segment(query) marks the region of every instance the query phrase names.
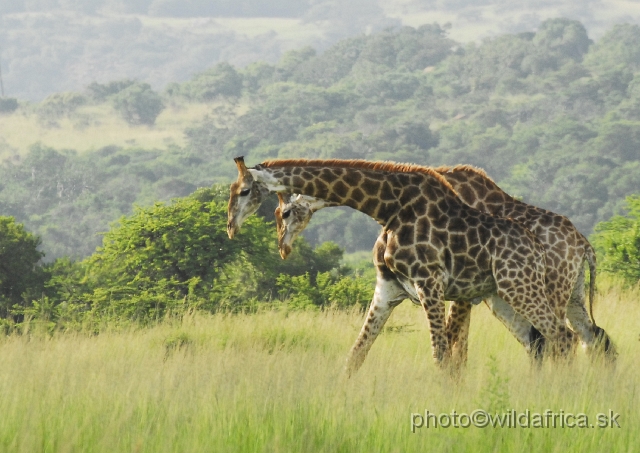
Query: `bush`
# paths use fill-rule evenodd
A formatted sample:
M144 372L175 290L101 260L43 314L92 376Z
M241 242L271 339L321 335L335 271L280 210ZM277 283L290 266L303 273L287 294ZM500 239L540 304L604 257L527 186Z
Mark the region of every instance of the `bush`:
M255 266L258 259L268 262L270 257L269 243L273 240L270 229L256 217L248 220L242 234L234 241L229 240L226 233L226 204L215 200L209 201L201 193L196 196L179 199L169 205L158 203L148 208L138 208L132 216L121 219L120 225L105 234L102 247L86 261L92 292L93 305L118 312L125 316L135 318L160 315L170 307L171 301L197 297L207 298L212 287L225 271L225 267L241 259L248 261L249 266Z
M636 284L640 279L640 195L635 195L626 198L627 207L629 211L626 216L615 216L608 221L602 222L596 225L595 232L592 236L591 240L598 253L598 267L602 271L614 274L620 277L629 284Z
M84 312L87 319L145 322L195 309L213 312L219 310L243 310L268 301L276 295L278 275L284 273L292 279L301 274L331 271L338 266L343 252L334 244L328 244L313 251L303 240L296 243L297 251L285 262L278 255L275 227L258 216L249 217L237 239L229 240L226 232L228 192L217 187L199 190L192 195L167 205L158 203L151 207L137 209L133 215L121 219L120 224L105 234L103 244L93 255L79 264L60 259L50 267L52 277L47 288L48 301L34 303L29 314L37 315L52 301L65 307L63 311L47 310L47 322L58 322L56 316L65 316L74 323L79 323L77 313Z
M100 84L96 82L91 83L87 88L87 90L92 99L98 102L102 102L108 97L112 95L117 94L136 83L136 80L127 79L117 81L113 81L106 84Z
M0 112L3 113L11 113L15 111L18 107L18 103L17 99L13 98L8 98L4 97L6 98L0 98Z
M113 96L113 105L117 112L131 125L153 125L157 117L165 107L159 94L152 90L150 84L136 82Z
M212 68L197 75L191 80L185 83L178 88L173 87L172 91L180 94L193 101L197 101L204 102L213 100L219 97L237 97L241 95L242 88L243 84L242 77L233 67L227 63L220 63Z
M5 318L9 315L11 308L15 305L24 305L24 301L32 297L39 297L44 287L45 274L39 262L45 255L38 250L40 239L25 230L22 224L16 223L14 217L0 217L0 317Z
M56 93L49 96L42 102L38 108L38 113L41 118L50 119L57 119L71 114L79 107L86 103L86 99L82 94L71 92L67 92L65 93Z
M308 273L298 276L294 276L282 274L278 277L277 282L280 297L287 302L290 307L297 308L322 307L334 307L343 309L355 306L363 310L367 308L373 296L373 288L368 281L357 275L353 277L345 276L338 276L331 272L322 272L317 274L314 285Z

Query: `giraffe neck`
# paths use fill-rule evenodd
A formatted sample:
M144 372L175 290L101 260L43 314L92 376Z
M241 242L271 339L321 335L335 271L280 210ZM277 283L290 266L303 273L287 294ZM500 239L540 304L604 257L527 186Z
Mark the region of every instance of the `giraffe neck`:
M301 204L305 204L312 213L314 213L323 208L330 207L340 206L340 204L328 201L305 195L298 194L290 200L293 202Z
M405 207L418 201L424 206L444 200L456 202L455 193L449 184L437 173L426 168L386 163L374 163L362 161L336 160L327 161L299 160L293 161L275 160L266 162L249 170L255 179L265 185L270 191L286 191L313 197L337 205L348 206L362 212L376 220L380 225L385 225Z

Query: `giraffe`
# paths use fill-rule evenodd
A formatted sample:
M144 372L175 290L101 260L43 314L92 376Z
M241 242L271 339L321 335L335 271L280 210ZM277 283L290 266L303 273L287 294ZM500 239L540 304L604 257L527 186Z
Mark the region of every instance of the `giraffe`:
M561 294L560 300L566 303L567 322L572 330L577 333L592 357L605 356L608 361L614 361L617 355L616 348L605 330L596 325L593 314L596 274L596 257L594 249L586 238L579 232L568 218L550 211L519 201L505 192L481 169L468 165L444 166L435 168L454 188L462 201L471 206L495 216L511 218L521 223L536 236L545 247L547 266L546 278L547 284L552 290ZM471 305L467 303L453 306L453 315L463 320L470 315ZM585 262L590 271L589 294L589 314L586 310L584 290L585 275ZM456 334L456 325L452 324L452 336L455 342Z
M291 252L293 243L299 234L305 229L315 212L326 207L336 206L335 203L327 202L303 195L295 194L285 194L278 192L279 203L274 212L276 221L279 251L282 258L286 259ZM508 329L525 348L532 358L539 363L542 359L544 339L536 329L524 318L516 314L507 304L489 298L484 302L493 313ZM468 346L468 333L470 322L470 309L473 304L466 302L452 301L447 315L445 327L452 351L452 372L457 372L466 363Z
M423 307L429 324L433 358L440 367L447 365L451 351L445 328L445 300L463 300L480 301L486 298L503 301L532 323L536 328L554 347L554 353L565 357L571 349L570 335L564 324L564 313L558 314L560 304L548 301L545 285L545 261L544 248L531 232L515 221L485 214L463 203L451 186L440 174L430 169L413 165L355 160L270 160L248 170L242 157L234 159L240 175L230 188L227 231L230 239L236 234L245 218L256 211L266 194L270 192L294 192L354 208L374 218L383 228L374 247L374 262L377 272L376 289L364 324L347 360L347 369L349 376L358 369L394 307L408 296Z
M325 207L337 206L337 204L298 194L292 195L278 192L279 203L275 210L275 214L279 252L283 260L291 253L293 243L299 234L305 229L314 213ZM453 301L446 318L446 331L452 351L452 358L451 369L454 375L466 361L468 331L470 322L470 318L463 309L456 309L455 305L465 303ZM491 304L492 298L485 301L496 317L515 335L515 337L537 361L542 360L543 338L530 323L524 327L515 325L513 318L514 314L507 304L501 303L502 311L499 306ZM509 317L501 316L506 307ZM520 318L524 323L528 323L524 318ZM450 324L455 323L455 328Z
M615 347L604 330L596 325L593 319L592 309L595 280L595 253L589 242L565 217L514 199L499 188L483 170L467 165L460 165L453 167L440 167L435 169L449 181L460 197L467 204L500 217L509 217L524 224L544 245L546 253L546 283L564 294L562 299L567 304L567 322L573 331L577 332L592 357L606 356L609 361L615 360L616 354ZM278 194L280 202L275 212L281 257L285 258L291 251L291 245L295 239L306 227L315 211L334 204L300 195L291 196ZM447 330L456 362L462 363L466 361L469 320L472 305L468 302L452 302L446 321ZM485 301L496 317L507 327L535 358L541 358L542 341L535 343L536 347L531 347L540 335L530 323L505 305L498 306ZM589 296L590 312L588 317L584 302L584 261L589 264L591 275Z
M313 213L325 207L338 206L338 204L298 194L294 195L277 192L279 203L275 210L275 214L279 252L283 260L286 259L292 250L292 244L297 237L306 227L311 219Z

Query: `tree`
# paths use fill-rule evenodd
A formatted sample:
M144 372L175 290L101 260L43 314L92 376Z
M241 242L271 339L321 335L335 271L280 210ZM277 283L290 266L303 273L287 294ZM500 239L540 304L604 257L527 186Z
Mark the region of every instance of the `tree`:
M622 278L627 284L636 284L640 279L640 195L628 196L626 200L628 211L627 215L623 216L617 215L607 221L596 224L595 233L591 236L591 240L599 255L599 267L602 271L614 274Z
M68 92L64 93L56 93L49 96L42 102L38 108L38 113L41 118L51 120L55 120L71 114L79 107L86 103L85 97L78 93Z
M619 67L626 68L636 71L640 68L640 26L628 24L617 24L608 32L590 49L589 53L585 58L585 65L600 72L606 72Z
M132 216L121 218L120 225L105 233L102 247L86 261L97 282L108 282L115 287L130 286L140 288L151 286L165 280L183 296L187 294L189 282L196 278L204 286L211 285L223 270L224 266L245 255L250 262L270 259L269 244L271 237L267 228L255 228L256 218L250 218L238 240L230 241L226 234L226 206L209 195L205 189L192 196L177 200L170 204L156 203L153 207L137 208Z
M571 59L575 61L582 61L583 55L587 53L591 42L587 35L585 27L578 21L561 18L545 20L540 26L533 40L535 46L547 52L557 59Z
M38 248L40 244L40 239L25 230L22 224L16 223L13 217L0 217L0 317L6 318L14 305L24 303L25 298L32 297L39 297L39 293L43 288L45 277L40 262L44 255Z
M110 96L116 94L133 85L136 84L136 80L124 79L123 80L113 81L106 84L100 84L96 82L92 82L86 89L90 97L100 103Z
M18 107L18 103L17 99L13 98L9 98L5 97L6 98L0 98L0 113L11 113L15 111Z
M241 93L243 84L242 75L236 71L234 67L225 62L217 64L212 68L197 75L191 80L185 83L179 88L178 92L193 101L210 101L220 97L238 97Z
M144 83L136 82L116 94L113 98L113 103L114 107L125 120L132 125L153 125L157 117L165 107L159 94L152 90L150 84Z
M216 187L197 191L191 196L176 200L168 205L159 203L147 208L138 208L133 215L121 219L120 224L105 234L103 244L96 253L82 263L86 276L79 284L58 279L61 286L79 286L85 294L73 297L102 316L114 316L140 320L157 319L180 304L187 303L212 311L224 306L242 305L253 298L268 299L276 293L276 277L283 272L298 275L308 272L327 272L338 265L343 252L335 246L325 246L313 252L304 242L300 253L290 261L282 261L277 253L275 227L256 215L246 220L241 233L232 241L228 239L226 231L227 214L226 191Z

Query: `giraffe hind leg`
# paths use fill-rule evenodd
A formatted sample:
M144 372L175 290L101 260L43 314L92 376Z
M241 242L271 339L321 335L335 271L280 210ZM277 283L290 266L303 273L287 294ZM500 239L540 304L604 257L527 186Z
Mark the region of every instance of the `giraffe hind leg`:
M530 352L532 359L534 359L537 364L541 364L542 360L544 356L544 350L546 341L544 336L532 325L530 329L529 339L530 341Z
M485 299L485 303L490 309L495 317L504 324L510 332L525 348L533 361L537 363L541 362L544 356L544 350L546 342L545 337L531 323L518 313L508 304L503 299L496 295L494 295Z
M614 363L616 359L618 354L614 344L605 330L598 326L594 324L594 331L596 339L596 346L595 350L597 355L602 356L603 354L608 363Z
M556 307L549 302L546 291L544 266L538 256L536 260L524 260L524 267L514 276L509 277L509 269L516 263L519 267L523 266L516 260L497 260L495 264L494 276L496 283L498 296L511 306L513 310L532 324L545 338L545 356L551 348L552 357L568 358L574 347L573 335L566 326L564 316L558 317Z
M585 271L583 266L579 274L571 295L567 309L567 319L570 327L577 332L587 349L589 355L593 360L597 357L604 356L608 362L614 362L617 356L617 352L614 344L605 330L593 323L587 312L585 304L585 293L584 289Z

